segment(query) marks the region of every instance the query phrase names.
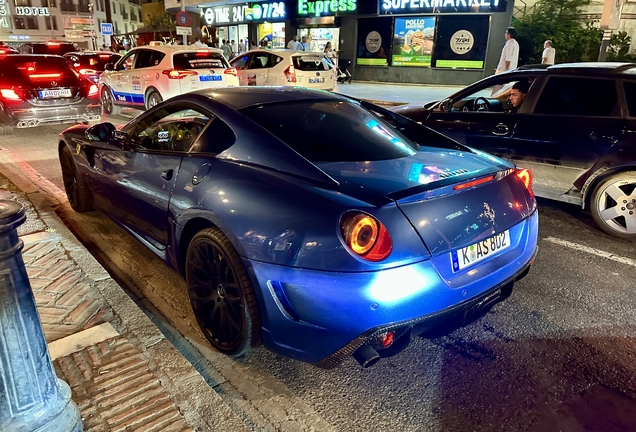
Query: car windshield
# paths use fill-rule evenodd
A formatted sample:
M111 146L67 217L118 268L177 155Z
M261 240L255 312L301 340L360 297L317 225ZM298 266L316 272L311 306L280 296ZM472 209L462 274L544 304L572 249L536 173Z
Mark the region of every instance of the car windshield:
M222 54L216 52L203 50L203 51L180 53L174 55L173 60L175 69L198 69L221 68L228 68L229 64Z
M323 60L323 57L318 55L303 55L301 56L293 56L294 67L299 70L304 71L320 71L329 69L327 62Z
M419 150L419 146L408 139L376 115L354 103L335 101L303 101L291 103L280 103L248 108L242 112L273 134L290 147L312 162L340 162L381 160L394 159L413 155Z
M104 66L108 63L115 63L119 60L120 56L117 54L111 54L105 53L103 54L93 54L87 55L67 54L65 57L72 63L74 67L78 68L78 67L96 70L99 71L104 71Z

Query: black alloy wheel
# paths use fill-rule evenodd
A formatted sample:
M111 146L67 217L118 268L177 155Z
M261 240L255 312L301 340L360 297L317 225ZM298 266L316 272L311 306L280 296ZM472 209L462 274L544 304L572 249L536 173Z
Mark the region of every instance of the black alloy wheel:
M117 106L114 102L114 97L111 90L107 87L103 86L101 93L101 101L102 109L103 113L110 115L116 115L121 113L121 107Z
M238 254L228 239L216 228L208 228L196 234L188 247L186 259L186 277L190 301L199 325L211 345L223 354L240 355L247 353L251 348L260 344L260 319L255 295L246 270Z
M71 151L68 146L64 146L60 155L60 159L64 186L68 200L74 210L78 212L87 212L93 209L89 196L89 192L86 185L79 175Z

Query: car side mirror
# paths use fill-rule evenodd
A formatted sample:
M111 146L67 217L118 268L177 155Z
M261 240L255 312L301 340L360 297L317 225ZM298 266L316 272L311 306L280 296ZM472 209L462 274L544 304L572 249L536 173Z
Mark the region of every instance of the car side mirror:
M114 63L110 62L108 63L106 63L104 67L104 70L108 71L112 71L115 70L114 65Z
M451 102L450 98L446 98L448 99L445 99L441 102L439 107L439 111L450 111L451 107Z
M88 128L85 132L85 136L89 141L109 142L113 139L115 134L116 128L113 124L109 122L104 122L106 123L101 123Z

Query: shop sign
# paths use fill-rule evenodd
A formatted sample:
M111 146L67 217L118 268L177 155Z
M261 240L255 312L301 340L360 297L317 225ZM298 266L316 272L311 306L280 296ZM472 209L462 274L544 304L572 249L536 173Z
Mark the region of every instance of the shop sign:
M438 17L435 47L433 55L432 66L436 68L475 69L483 69L486 54L489 31L489 16L483 15L446 15Z
M405 66L430 67L433 53L436 17L428 17L422 18L415 17L411 18L396 18L395 20L392 53L392 66Z
M15 16L50 16L49 8L44 7L15 7Z
M245 20L249 21L270 20L286 20L286 9L284 1L278 1L276 2L271 2L250 4L245 12Z
M210 7L202 9L202 15L204 20L207 25L218 25L242 23L246 21L246 11L249 6L245 3L242 4L222 6Z
M396 14L444 13L445 12L502 12L506 10L507 3L506 0L380 0L380 9L381 13Z
M5 0L0 0L0 27L3 28L9 28L9 18L10 14L8 5Z
M298 0L298 15L302 17L311 17L332 16L340 13L347 12L351 13L357 11L357 0L319 0L315 1L305 0Z

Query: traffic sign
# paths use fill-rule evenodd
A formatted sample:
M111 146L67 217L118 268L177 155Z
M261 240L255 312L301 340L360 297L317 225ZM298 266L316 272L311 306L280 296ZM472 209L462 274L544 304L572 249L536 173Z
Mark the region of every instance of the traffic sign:
M102 23L101 26L101 33L104 35L113 35L113 27L112 23Z
M192 35L192 28L188 27L176 27L176 34L179 35Z
M191 22L191 17L188 12L184 11L179 11L176 15L176 21L179 26L190 26Z

